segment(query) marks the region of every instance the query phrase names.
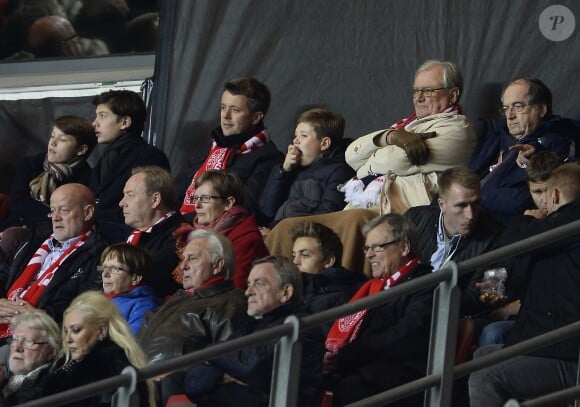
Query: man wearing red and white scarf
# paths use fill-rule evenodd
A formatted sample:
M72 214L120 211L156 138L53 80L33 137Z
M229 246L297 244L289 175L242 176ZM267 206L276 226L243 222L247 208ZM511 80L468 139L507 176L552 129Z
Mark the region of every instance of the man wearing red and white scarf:
M202 165L196 171L186 192L181 208L181 214L187 214L195 211L195 204L190 200L195 193L195 181L205 170L214 169L230 171L238 175L244 184L245 201L247 210L256 216L260 225L259 199L272 167L282 161L284 157L271 141L264 124L264 118L268 110L271 98L269 89L262 83L253 78L240 78L228 81L225 85L221 100L220 125L211 134L213 141L211 148Z
M88 187L80 184L70 183L57 188L50 197L50 204L53 232L48 238L31 228L29 240L23 241L10 263L2 266L1 274L4 279L0 302L0 337L9 336L8 325L13 316L25 310L43 309L57 321L62 320L62 313L76 295L89 289L99 289L99 275L96 270L100 254L107 244L99 235L94 225L95 197Z
M325 372L333 374L334 405L341 406L389 389L424 375L428 353L429 333L432 304L432 293L430 289L415 292L392 300L373 309L367 309L336 320L328 334L326 342L327 353L324 358ZM412 224L401 215L389 214L372 219L363 229L365 240L364 253L371 265L373 278L363 285L352 298L351 302L381 292L411 279L430 273L432 268L419 262L418 233ZM422 396L415 399L405 399L402 405L409 406L422 405Z
M462 111L459 101L463 86L463 80L460 70L453 62L430 60L422 64L416 72L411 94L415 112L409 116L391 125L388 129L376 131L357 139L349 145L345 155L347 163L357 171L357 181L365 179L364 188L374 192L368 197L357 188L347 186L347 199L349 196L348 189L353 190L353 195L348 200L356 206L380 206L402 214L410 206L428 204L436 188L438 173L455 166L467 166L476 144L476 137L470 122ZM400 208L397 201L390 206L381 201L380 191L385 180L381 174L397 183L396 188L402 196ZM372 188L370 180L377 179L381 185L377 188Z
M174 294L180 287L173 278L172 272L179 263L179 258L176 252L176 240L172 233L182 224L186 222L184 218L177 210L178 205L177 201L175 184L169 171L157 166L145 166L133 168L131 176L126 183L123 190L123 199L119 202L126 224L134 229L127 239L127 243L146 249L151 255L153 259L153 272L149 274L143 283L152 287L157 297L164 298Z

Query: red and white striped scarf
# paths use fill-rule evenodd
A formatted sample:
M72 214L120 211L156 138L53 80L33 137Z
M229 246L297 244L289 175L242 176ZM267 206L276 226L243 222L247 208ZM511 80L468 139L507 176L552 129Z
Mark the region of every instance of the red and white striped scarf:
M195 184L200 175L206 171L211 169L222 170L226 169L229 158L234 151L231 147L221 147L214 141L207 157L204 162L196 172L189 187L186 192L184 200L180 209L182 214L190 213L195 211L195 205L191 200L195 193ZM236 156L247 154L259 148L268 142L269 137L265 129L260 132L249 139L235 152Z
M34 254L22 273L11 286L7 293L7 298L12 301L23 300L34 306L36 305L60 266L66 259L83 245L92 232L93 228L83 234L62 253L38 278L34 279L39 273L46 259L50 252L49 241L53 239L53 235L46 239ZM0 324L0 337L6 337L8 334L8 324Z
M175 213L174 211L170 211L157 220L154 224L145 230L142 231L138 229L134 229L127 239L126 243L128 243L132 245L137 246L140 239L143 233L149 233L152 231L153 227L165 220L167 219Z
M336 353L345 345L354 341L358 334L363 321L369 310L365 309L356 313L337 319L332 326L328 334L326 341L326 349L332 353ZM415 267L419 263L419 258L414 258L401 267L399 270L387 279L373 279L364 284L351 299L349 304L357 300L377 293L392 287L407 276Z

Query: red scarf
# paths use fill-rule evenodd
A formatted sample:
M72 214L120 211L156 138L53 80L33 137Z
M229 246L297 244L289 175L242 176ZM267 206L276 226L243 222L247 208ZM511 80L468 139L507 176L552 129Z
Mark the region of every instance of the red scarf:
M225 280L225 276L221 275L211 278L203 283L200 287L197 287L197 289L207 287L221 281ZM195 292L196 288L192 288L185 291L189 293L189 294L193 294Z
M231 209L227 211L220 217L207 225L201 225L197 223L197 216L194 220L193 225L186 223L181 224L173 233L173 236L176 240L176 253L180 259L182 258L184 249L188 242L189 233L198 229L211 229L226 236L237 225L249 216L247 211L242 206L234 205ZM182 284L182 274L180 269L180 265L177 265L172 274L177 283Z
M358 312L341 318L335 321L328 334L326 341L326 348L331 352L336 353L344 346L349 343L353 342L356 338L363 321L369 310L365 309ZM364 284L351 299L349 304L357 300L377 293L392 287L407 276L415 267L419 263L419 258L414 258L401 267L398 271L386 279L373 279Z
M37 304L39 300L60 266L68 257L84 244L93 229L91 229L82 235L72 244L34 281L33 281L40 271L50 251L48 243L53 238L53 234L43 243L35 253L22 273L11 286L7 293L7 299L14 301L20 299L25 300L33 306ZM4 337L8 336L8 324L0 324L0 337Z
M399 129L404 128L410 124L417 120L415 112L408 117L400 120L393 124L388 128L391 130L395 130ZM439 113L444 113L463 114L462 110L459 104L455 103L444 109Z
M132 245L137 246L142 234L145 233L149 233L151 232L153 227L172 216L175 213L172 211L165 214L146 230L142 231L138 229L134 229L129 236L126 243L128 243Z
M228 161L234 150L231 148L218 146L214 140L209 153L204 162L196 172L189 187L188 188L180 210L182 214L190 213L195 211L195 205L191 200L195 193L195 184L200 175L206 171L211 169L222 170L226 170ZM268 142L269 138L265 129L246 141L235 153L236 156L247 154L259 148Z

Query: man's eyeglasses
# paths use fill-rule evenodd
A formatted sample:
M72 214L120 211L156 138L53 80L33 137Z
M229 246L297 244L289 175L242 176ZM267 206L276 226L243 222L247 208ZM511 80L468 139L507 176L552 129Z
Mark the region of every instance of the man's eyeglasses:
M411 91L413 97L419 97L421 93L424 97L431 97L435 95L437 91L445 89L449 89L445 87L441 87L439 88L413 88Z
M111 274L115 274L117 275L121 273L126 271L126 270L117 266L110 266L104 265L101 265L97 266L97 271L102 274L103 273L106 271L110 272Z
M195 203L199 201L199 202L204 203L209 203L211 200L216 199L225 199L224 197L220 196L200 195L202 196L195 195L190 198L190 203L194 204Z
M399 243L401 239L396 239L394 240L380 244L373 244L369 246L363 246L363 253L366 253L365 254L370 250L376 253L384 251L387 247L393 244Z
M509 106L503 105L505 106L501 106L499 110L500 114L504 115L504 116L508 114L509 109L513 109L516 113L521 113L525 111L529 105L518 102L516 102Z
M10 346L14 346L21 345L24 349L31 350L35 350L39 349L41 345L47 344L49 343L45 341L43 342L37 342L33 340L25 338L21 338L9 337L7 342Z

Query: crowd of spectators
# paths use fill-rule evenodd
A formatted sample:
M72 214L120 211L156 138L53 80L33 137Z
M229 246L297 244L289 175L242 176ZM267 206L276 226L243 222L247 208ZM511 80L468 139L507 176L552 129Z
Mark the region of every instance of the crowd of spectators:
M553 115L551 91L538 78L520 77L506 84L501 101L505 121L481 119L475 127L459 105L463 84L461 72L453 62L428 60L416 70L411 95L415 112L386 128L349 142L343 139L345 117L321 108L310 109L298 116L293 139L283 155L272 141L265 121L272 97L267 86L254 78L230 79L221 90L219 125L213 130L205 161L185 180L174 180L165 153L141 139L147 108L138 94L128 91L109 91L94 97L95 120L71 116L56 117L45 153L24 159L13 186L9 211L0 228L0 342L0 361L5 361L0 405L13 405L118 374L127 364L139 368L283 323L289 315L304 316L367 297L443 268L449 261L461 262L510 243L579 219L580 167L575 161L580 122ZM433 300L432 290L420 290L338 320L334 323L301 332L299 405L311 406L322 389L333 390L335 407L345 405L420 377L426 371ZM484 329L476 357L578 320L578 237L519 258L497 261L507 270L506 293L493 298L480 295L487 287L482 268L473 271L457 281L461 290L460 315L476 322L476 336ZM136 392L140 405L166 405L175 394L184 394L198 406L264 406L268 404L276 340L247 347L142 383ZM557 346L478 372L468 381L472 405L498 406L510 397L525 399L574 384L579 340L572 339ZM103 2L129 14L131 4L122 1L80 2L76 19L91 17ZM74 405L108 406L112 394L104 393ZM97 142L107 148L92 169L86 160ZM536 370L548 371L553 380L531 385ZM414 396L398 402L402 406L421 405L422 397ZM62 2L59 10L74 10L74 2Z
M25 60L43 58L81 57L150 52L155 51L159 19L159 2L155 0L9 0L0 2L0 60Z

